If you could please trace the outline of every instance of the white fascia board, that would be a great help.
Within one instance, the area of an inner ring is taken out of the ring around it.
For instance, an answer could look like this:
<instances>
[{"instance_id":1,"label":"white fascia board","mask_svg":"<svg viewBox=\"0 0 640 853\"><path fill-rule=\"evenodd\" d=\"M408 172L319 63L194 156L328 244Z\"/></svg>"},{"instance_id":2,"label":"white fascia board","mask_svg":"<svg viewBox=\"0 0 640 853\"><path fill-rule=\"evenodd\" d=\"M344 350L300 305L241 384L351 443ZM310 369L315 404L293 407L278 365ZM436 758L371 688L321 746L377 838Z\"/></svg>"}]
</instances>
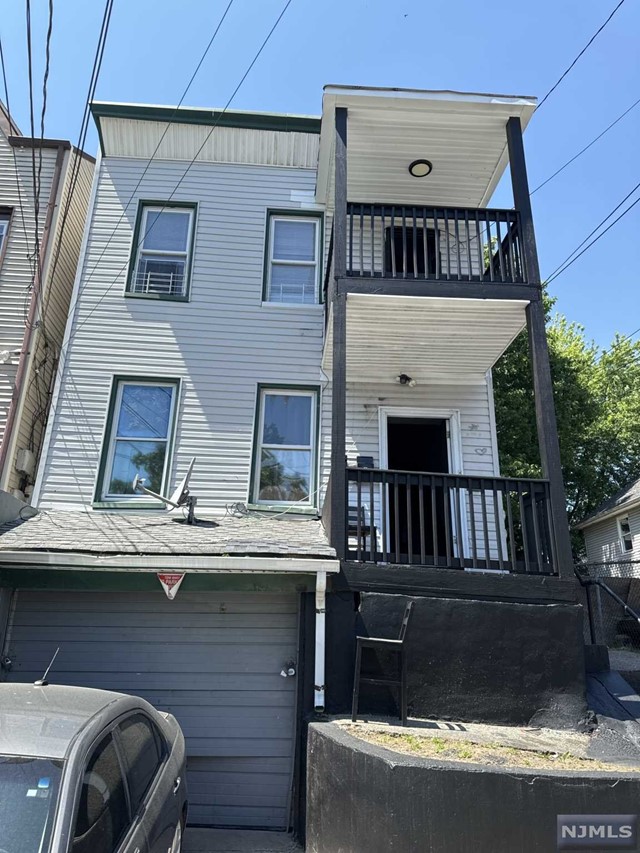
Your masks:
<instances>
[{"instance_id":1,"label":"white fascia board","mask_svg":"<svg viewBox=\"0 0 640 853\"><path fill-rule=\"evenodd\" d=\"M532 96L464 92L449 90L426 90L401 88L369 87L329 84L324 86L323 91L325 95L332 95L336 97L371 97L410 100L435 101L515 105L529 106L534 108L537 104L537 98Z\"/></svg>"},{"instance_id":2,"label":"white fascia board","mask_svg":"<svg viewBox=\"0 0 640 853\"><path fill-rule=\"evenodd\" d=\"M82 569L90 571L152 572L177 570L198 573L290 573L315 574L319 572L337 573L340 569L340 563L338 559L324 558L316 559L310 558L178 555L96 555L65 552L17 551L0 551L0 566L18 566Z\"/></svg>"}]
</instances>

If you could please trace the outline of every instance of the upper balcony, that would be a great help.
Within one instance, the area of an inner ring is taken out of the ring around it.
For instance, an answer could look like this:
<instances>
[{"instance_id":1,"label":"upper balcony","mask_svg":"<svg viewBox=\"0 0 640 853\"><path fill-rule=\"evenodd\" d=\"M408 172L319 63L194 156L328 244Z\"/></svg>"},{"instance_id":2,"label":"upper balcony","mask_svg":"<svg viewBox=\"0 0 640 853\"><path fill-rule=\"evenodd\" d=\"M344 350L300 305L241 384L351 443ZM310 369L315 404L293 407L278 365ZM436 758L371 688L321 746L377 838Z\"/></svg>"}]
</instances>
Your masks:
<instances>
[{"instance_id":1,"label":"upper balcony","mask_svg":"<svg viewBox=\"0 0 640 853\"><path fill-rule=\"evenodd\" d=\"M338 258L335 274L350 280L343 285L349 293L388 293L398 295L469 295L484 298L528 298L528 285L537 285L536 271L528 267L519 211L506 205L501 209L487 207L509 162L508 123L515 118L524 129L536 106L533 98L456 93L327 86L324 95L316 200L325 205L329 219L336 213L336 225L346 243L344 260ZM341 140L335 130L336 107L346 112L345 138ZM345 198L337 203L347 210L336 210L336 188L344 177ZM338 234L334 232L333 246L338 246ZM433 282L448 286L434 289Z\"/></svg>"}]
</instances>

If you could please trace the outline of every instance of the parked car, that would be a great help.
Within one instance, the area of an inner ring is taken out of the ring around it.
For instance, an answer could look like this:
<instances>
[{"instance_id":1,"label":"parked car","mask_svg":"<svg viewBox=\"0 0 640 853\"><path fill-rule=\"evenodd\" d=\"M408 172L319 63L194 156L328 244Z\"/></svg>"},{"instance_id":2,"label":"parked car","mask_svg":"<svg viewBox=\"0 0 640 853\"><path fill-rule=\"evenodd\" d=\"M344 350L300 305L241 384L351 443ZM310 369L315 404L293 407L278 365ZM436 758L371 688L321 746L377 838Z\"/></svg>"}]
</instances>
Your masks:
<instances>
[{"instance_id":1,"label":"parked car","mask_svg":"<svg viewBox=\"0 0 640 853\"><path fill-rule=\"evenodd\" d=\"M0 684L0 853L139 853L179 853L187 811L185 741L175 717L161 713L141 698L95 689L44 684Z\"/></svg>"}]
</instances>

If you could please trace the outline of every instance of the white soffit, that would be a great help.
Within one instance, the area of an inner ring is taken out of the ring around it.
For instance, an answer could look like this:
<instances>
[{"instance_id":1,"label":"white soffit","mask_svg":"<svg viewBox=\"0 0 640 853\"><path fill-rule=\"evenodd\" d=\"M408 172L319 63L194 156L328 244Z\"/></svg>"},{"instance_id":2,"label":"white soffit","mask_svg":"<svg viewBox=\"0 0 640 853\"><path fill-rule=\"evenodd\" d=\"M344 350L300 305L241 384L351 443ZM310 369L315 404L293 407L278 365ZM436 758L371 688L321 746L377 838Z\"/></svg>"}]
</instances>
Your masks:
<instances>
[{"instance_id":1,"label":"white soffit","mask_svg":"<svg viewBox=\"0 0 640 853\"><path fill-rule=\"evenodd\" d=\"M336 106L348 109L348 197L350 201L480 207L486 206L508 162L506 124L509 116L519 117L524 130L535 109L536 101L533 97L430 91L327 86L324 93L317 190L317 201L332 205L333 185L334 119ZM408 171L409 164L420 157L433 162L433 172L425 178L413 178Z\"/></svg>"}]
</instances>

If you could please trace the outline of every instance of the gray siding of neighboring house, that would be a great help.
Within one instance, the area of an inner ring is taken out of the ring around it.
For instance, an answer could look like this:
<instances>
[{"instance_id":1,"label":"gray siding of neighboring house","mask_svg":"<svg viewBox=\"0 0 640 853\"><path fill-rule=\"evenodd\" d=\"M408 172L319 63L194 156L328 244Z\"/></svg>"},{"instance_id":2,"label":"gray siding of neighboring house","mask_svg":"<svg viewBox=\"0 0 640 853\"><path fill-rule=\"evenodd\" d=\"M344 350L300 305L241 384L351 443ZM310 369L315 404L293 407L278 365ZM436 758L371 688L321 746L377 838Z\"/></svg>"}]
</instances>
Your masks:
<instances>
[{"instance_id":1,"label":"gray siding of neighboring house","mask_svg":"<svg viewBox=\"0 0 640 853\"><path fill-rule=\"evenodd\" d=\"M622 507L617 516L604 519L589 526L583 530L588 562L593 563L613 562L635 560L640 561L640 507L626 511ZM617 517L628 515L634 548L629 551L624 550L618 528Z\"/></svg>"},{"instance_id":2,"label":"gray siding of neighboring house","mask_svg":"<svg viewBox=\"0 0 640 853\"><path fill-rule=\"evenodd\" d=\"M166 161L152 163L124 216L123 211L147 162L124 158L105 158L101 163L96 202L81 272L80 295L71 326L71 342L52 421L39 504L44 508L86 506L92 504L113 374L182 378L182 386L171 478L172 487L182 476L192 455L198 457L191 486L200 506L222 512L229 501L247 501L257 383L284 383L321 384L320 360L324 325L323 306L262 306L266 208L307 208L312 198L316 173L311 169L195 163L173 197L178 200L199 202L190 302L181 303L123 297L138 199L168 199L185 170L184 164Z\"/></svg>"},{"instance_id":3,"label":"gray siding of neighboring house","mask_svg":"<svg viewBox=\"0 0 640 853\"><path fill-rule=\"evenodd\" d=\"M29 368L23 390L12 438L11 456L8 460L8 472L3 485L8 490L20 487L21 475L14 468L15 454L21 448L30 448L38 455L46 422L46 405L51 393L67 319L84 226L94 166L91 161L81 156L65 223L62 231L63 216L72 184L72 169L77 156L74 150L66 153L51 237L43 270L44 288L40 311L45 320L46 338L40 326L31 340Z\"/></svg>"},{"instance_id":4,"label":"gray siding of neighboring house","mask_svg":"<svg viewBox=\"0 0 640 853\"><path fill-rule=\"evenodd\" d=\"M32 150L27 148L12 148L4 134L0 130L0 206L13 208L6 249L0 270L0 350L8 350L12 353L8 363L0 364L0 444L3 437L8 413L13 393L19 355L24 340L26 316L29 304L28 289L32 282L32 267L30 259L35 249L35 218L32 170ZM35 152L36 161L42 153L42 162L39 200L38 235L42 238L46 209L50 195L57 150L44 148Z\"/></svg>"}]
</instances>

